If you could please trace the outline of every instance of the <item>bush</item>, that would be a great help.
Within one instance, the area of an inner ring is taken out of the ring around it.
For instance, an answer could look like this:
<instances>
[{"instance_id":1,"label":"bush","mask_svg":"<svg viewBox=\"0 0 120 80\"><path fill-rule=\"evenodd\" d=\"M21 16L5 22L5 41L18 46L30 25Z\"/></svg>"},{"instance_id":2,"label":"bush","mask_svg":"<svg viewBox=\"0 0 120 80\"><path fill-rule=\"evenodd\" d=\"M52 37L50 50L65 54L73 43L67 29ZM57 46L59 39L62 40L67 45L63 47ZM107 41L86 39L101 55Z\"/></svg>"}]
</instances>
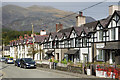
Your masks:
<instances>
[{"instance_id":1,"label":"bush","mask_svg":"<svg viewBox=\"0 0 120 80\"><path fill-rule=\"evenodd\" d=\"M56 60L53 62L58 63L58 61Z\"/></svg>"},{"instance_id":2,"label":"bush","mask_svg":"<svg viewBox=\"0 0 120 80\"><path fill-rule=\"evenodd\" d=\"M6 57L9 58L14 58L12 57Z\"/></svg>"},{"instance_id":3,"label":"bush","mask_svg":"<svg viewBox=\"0 0 120 80\"><path fill-rule=\"evenodd\" d=\"M73 64L73 63L69 58L68 62L71 64Z\"/></svg>"},{"instance_id":4,"label":"bush","mask_svg":"<svg viewBox=\"0 0 120 80\"><path fill-rule=\"evenodd\" d=\"M66 64L67 64L67 60L65 58L62 62L61 60L61 63Z\"/></svg>"},{"instance_id":5,"label":"bush","mask_svg":"<svg viewBox=\"0 0 120 80\"><path fill-rule=\"evenodd\" d=\"M52 59L50 59L50 62L52 62Z\"/></svg>"}]
</instances>

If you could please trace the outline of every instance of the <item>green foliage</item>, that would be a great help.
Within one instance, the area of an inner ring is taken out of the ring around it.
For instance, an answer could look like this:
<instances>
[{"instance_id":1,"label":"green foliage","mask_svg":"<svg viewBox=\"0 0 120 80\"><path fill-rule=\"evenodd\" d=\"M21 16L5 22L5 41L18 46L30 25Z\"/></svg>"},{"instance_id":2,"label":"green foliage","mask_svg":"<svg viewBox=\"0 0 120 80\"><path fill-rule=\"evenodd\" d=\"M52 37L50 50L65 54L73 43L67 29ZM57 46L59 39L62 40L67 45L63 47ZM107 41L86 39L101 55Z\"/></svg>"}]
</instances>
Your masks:
<instances>
[{"instance_id":1,"label":"green foliage","mask_svg":"<svg viewBox=\"0 0 120 80\"><path fill-rule=\"evenodd\" d=\"M14 58L12 57L6 57L9 58Z\"/></svg>"},{"instance_id":2,"label":"green foliage","mask_svg":"<svg viewBox=\"0 0 120 80\"><path fill-rule=\"evenodd\" d=\"M56 60L53 62L58 63L58 61Z\"/></svg>"},{"instance_id":3,"label":"green foliage","mask_svg":"<svg viewBox=\"0 0 120 80\"><path fill-rule=\"evenodd\" d=\"M52 59L50 59L50 62L52 62Z\"/></svg>"},{"instance_id":4,"label":"green foliage","mask_svg":"<svg viewBox=\"0 0 120 80\"><path fill-rule=\"evenodd\" d=\"M94 64L105 64L105 62L94 62Z\"/></svg>"},{"instance_id":5,"label":"green foliage","mask_svg":"<svg viewBox=\"0 0 120 80\"><path fill-rule=\"evenodd\" d=\"M68 62L72 65L73 63L69 58Z\"/></svg>"},{"instance_id":6,"label":"green foliage","mask_svg":"<svg viewBox=\"0 0 120 80\"><path fill-rule=\"evenodd\" d=\"M7 45L10 43L8 42L12 40L16 40L16 39L20 37L18 36L24 36L24 34L28 34L30 37L31 31L16 31L5 29L3 27L2 32L2 39L4 44Z\"/></svg>"},{"instance_id":7,"label":"green foliage","mask_svg":"<svg viewBox=\"0 0 120 80\"><path fill-rule=\"evenodd\" d=\"M67 64L67 60L65 58L62 62L61 60L61 63L66 64Z\"/></svg>"}]
</instances>

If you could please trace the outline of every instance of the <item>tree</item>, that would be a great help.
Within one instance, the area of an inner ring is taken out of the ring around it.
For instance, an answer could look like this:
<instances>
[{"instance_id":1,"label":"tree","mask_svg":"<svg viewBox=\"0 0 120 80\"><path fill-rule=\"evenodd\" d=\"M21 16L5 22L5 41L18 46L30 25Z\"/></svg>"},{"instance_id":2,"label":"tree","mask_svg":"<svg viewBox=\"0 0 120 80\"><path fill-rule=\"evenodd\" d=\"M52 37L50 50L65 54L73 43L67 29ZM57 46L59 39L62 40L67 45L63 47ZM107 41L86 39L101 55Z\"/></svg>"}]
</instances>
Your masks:
<instances>
[{"instance_id":1,"label":"tree","mask_svg":"<svg viewBox=\"0 0 120 80\"><path fill-rule=\"evenodd\" d=\"M37 48L33 45L30 45L30 48L28 50L28 55L32 56L34 61L35 54L39 52L40 54L41 56L43 52L44 54L44 50L42 48L41 50L41 45L39 45L40 47L40 49L35 49ZM40 56L40 58L41 58L41 57Z\"/></svg>"},{"instance_id":2,"label":"tree","mask_svg":"<svg viewBox=\"0 0 120 80\"><path fill-rule=\"evenodd\" d=\"M33 61L34 60L35 54L39 52L39 50L35 49L35 46L34 45L30 45L30 48L28 50L28 55L29 55L33 57Z\"/></svg>"}]
</instances>

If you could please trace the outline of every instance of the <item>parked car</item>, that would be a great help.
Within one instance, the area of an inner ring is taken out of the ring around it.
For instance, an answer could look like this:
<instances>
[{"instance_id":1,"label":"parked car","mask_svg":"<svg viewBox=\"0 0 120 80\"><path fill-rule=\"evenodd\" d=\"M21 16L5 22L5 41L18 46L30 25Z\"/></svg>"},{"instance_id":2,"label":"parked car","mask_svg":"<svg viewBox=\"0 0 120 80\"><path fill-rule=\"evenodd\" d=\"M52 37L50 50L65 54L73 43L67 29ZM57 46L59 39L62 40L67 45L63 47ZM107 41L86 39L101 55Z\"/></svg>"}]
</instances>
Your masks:
<instances>
[{"instance_id":1,"label":"parked car","mask_svg":"<svg viewBox=\"0 0 120 80\"><path fill-rule=\"evenodd\" d=\"M14 62L13 58L6 58L5 62L6 64L10 63L14 64Z\"/></svg>"},{"instance_id":2,"label":"parked car","mask_svg":"<svg viewBox=\"0 0 120 80\"><path fill-rule=\"evenodd\" d=\"M20 64L20 59L16 59L14 63L16 67L17 65L19 68Z\"/></svg>"},{"instance_id":3,"label":"parked car","mask_svg":"<svg viewBox=\"0 0 120 80\"><path fill-rule=\"evenodd\" d=\"M36 62L31 58L21 58L20 61L20 67L22 68L26 68L24 69L29 68L36 68Z\"/></svg>"},{"instance_id":4,"label":"parked car","mask_svg":"<svg viewBox=\"0 0 120 80\"><path fill-rule=\"evenodd\" d=\"M3 62L7 59L4 57L3 57L0 59L1 62Z\"/></svg>"}]
</instances>

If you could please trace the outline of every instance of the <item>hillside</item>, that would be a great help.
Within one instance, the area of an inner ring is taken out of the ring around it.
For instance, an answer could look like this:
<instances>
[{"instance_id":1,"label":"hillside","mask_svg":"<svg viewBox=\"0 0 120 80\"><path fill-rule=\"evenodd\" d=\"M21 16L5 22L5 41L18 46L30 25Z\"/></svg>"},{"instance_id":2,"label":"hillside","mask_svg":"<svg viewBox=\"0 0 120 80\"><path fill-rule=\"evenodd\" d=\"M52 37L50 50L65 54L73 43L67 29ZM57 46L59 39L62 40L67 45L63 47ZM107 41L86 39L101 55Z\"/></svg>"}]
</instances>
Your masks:
<instances>
[{"instance_id":1,"label":"hillside","mask_svg":"<svg viewBox=\"0 0 120 80\"><path fill-rule=\"evenodd\" d=\"M59 22L61 22L62 23L64 28L71 27L73 25L75 25L75 21L76 21L75 17L77 14L74 15L59 21L55 21L58 19L65 16L66 15L68 15L72 13L73 12L70 12L59 10L49 6L40 6L34 5L30 7L25 8L14 5L5 5L7 6L3 6L2 9L2 21L3 25L7 27L8 28L19 31L31 31L31 24L32 22L34 24L34 28L36 32L38 32L42 29L44 29L48 31L48 32L55 31L55 24ZM96 19L94 19L90 17L86 17L86 21L87 23L90 22L94 21ZM51 22L52 21L54 22ZM45 24L46 23L48 24ZM43 24L45 25L42 25Z\"/></svg>"}]
</instances>

